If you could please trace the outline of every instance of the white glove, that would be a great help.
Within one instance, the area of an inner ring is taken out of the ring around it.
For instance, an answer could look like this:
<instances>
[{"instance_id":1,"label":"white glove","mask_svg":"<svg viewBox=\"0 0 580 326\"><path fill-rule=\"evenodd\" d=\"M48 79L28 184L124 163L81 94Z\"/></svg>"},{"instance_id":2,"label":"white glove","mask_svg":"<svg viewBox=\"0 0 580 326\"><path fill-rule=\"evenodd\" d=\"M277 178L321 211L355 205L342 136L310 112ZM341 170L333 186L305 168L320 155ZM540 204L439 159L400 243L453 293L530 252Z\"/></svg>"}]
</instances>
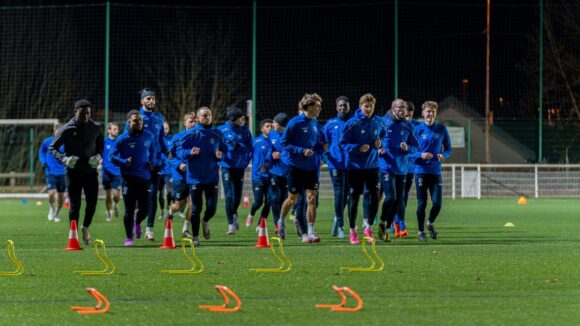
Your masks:
<instances>
[{"instance_id":1,"label":"white glove","mask_svg":"<svg viewBox=\"0 0 580 326\"><path fill-rule=\"evenodd\" d=\"M99 154L97 154L89 158L88 162L89 164L92 168L97 168L101 159L101 155Z\"/></svg>"},{"instance_id":2,"label":"white glove","mask_svg":"<svg viewBox=\"0 0 580 326\"><path fill-rule=\"evenodd\" d=\"M76 164L79 159L79 157L75 156L66 156L63 161L66 167L73 169L74 168Z\"/></svg>"}]
</instances>

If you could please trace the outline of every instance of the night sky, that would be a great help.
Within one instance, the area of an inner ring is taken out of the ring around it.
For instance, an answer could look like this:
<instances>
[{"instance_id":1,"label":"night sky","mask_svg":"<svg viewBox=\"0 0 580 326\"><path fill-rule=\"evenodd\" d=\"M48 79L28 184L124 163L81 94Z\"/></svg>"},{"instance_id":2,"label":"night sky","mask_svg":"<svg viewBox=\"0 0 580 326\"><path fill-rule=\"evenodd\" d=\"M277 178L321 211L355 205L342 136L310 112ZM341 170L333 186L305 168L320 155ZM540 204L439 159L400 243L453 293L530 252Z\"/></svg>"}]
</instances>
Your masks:
<instances>
[{"instance_id":1,"label":"night sky","mask_svg":"<svg viewBox=\"0 0 580 326\"><path fill-rule=\"evenodd\" d=\"M306 92L318 92L324 99L322 121L334 115L334 98L346 94L354 103L362 93L371 92L377 97L381 114L388 107L394 96L394 18L393 2L326 1L258 1L257 88L256 100L260 118L270 117L280 111L293 112L300 97ZM122 114L137 104L136 92L144 86L168 89L177 76L166 73L188 51L186 46L176 43L178 38L185 44L208 48L201 61L209 66L202 71L208 82L198 87L198 96L177 101L166 91L164 113L174 120L179 114L172 114L176 106L187 106L187 110L210 103L221 106L251 97L251 1L116 1L112 8L111 61L111 109ZM440 101L451 95L463 99L477 111L483 113L485 89L485 1L448 1L399 2L399 96L419 104L428 99ZM492 105L496 118L533 118L535 107L526 106L522 98L537 91L537 86L521 66L538 64L522 60L535 46L528 37L539 30L537 1L492 1L491 93ZM87 51L85 64L90 66L79 87L83 96L91 97L95 103L103 103L103 61L102 6L81 12L74 11L59 18L84 26L72 46ZM220 102L212 98L212 66L227 65L225 69L234 75L230 81L237 86L227 91ZM212 38L195 44L196 33L210 34L218 26L228 26L227 50L219 50L219 44L211 44ZM7 1L7 5L63 4L63 1ZM151 5L159 4L163 7L132 7L136 3ZM93 3L89 1L67 1L71 4ZM181 8L198 4L202 9ZM503 106L497 101L501 95L505 100ZM469 80L468 86L462 86L462 79Z\"/></svg>"}]
</instances>

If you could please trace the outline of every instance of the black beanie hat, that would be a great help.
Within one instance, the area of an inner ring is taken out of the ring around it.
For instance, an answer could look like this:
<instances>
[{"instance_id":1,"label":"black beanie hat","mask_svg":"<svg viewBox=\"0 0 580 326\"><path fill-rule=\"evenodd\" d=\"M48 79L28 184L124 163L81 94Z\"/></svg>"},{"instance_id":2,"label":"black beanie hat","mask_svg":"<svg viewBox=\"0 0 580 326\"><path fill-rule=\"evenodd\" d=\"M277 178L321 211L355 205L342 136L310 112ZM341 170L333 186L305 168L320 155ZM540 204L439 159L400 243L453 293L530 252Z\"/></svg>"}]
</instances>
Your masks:
<instances>
[{"instance_id":1,"label":"black beanie hat","mask_svg":"<svg viewBox=\"0 0 580 326\"><path fill-rule=\"evenodd\" d=\"M155 96L155 92L152 90L148 88L145 88L140 91L139 90L140 98L142 99L148 96Z\"/></svg>"},{"instance_id":2,"label":"black beanie hat","mask_svg":"<svg viewBox=\"0 0 580 326\"><path fill-rule=\"evenodd\" d=\"M227 115L228 115L228 119L233 122L234 121L238 119L239 117L244 116L242 110L236 107L233 107L229 109Z\"/></svg>"},{"instance_id":3,"label":"black beanie hat","mask_svg":"<svg viewBox=\"0 0 580 326\"><path fill-rule=\"evenodd\" d=\"M74 105L74 110L85 107L90 107L92 106L91 102L86 99L81 99L77 101L76 101Z\"/></svg>"},{"instance_id":4,"label":"black beanie hat","mask_svg":"<svg viewBox=\"0 0 580 326\"><path fill-rule=\"evenodd\" d=\"M285 113L280 113L276 115L273 120L280 125L284 127L286 126L289 120L288 115Z\"/></svg>"}]
</instances>

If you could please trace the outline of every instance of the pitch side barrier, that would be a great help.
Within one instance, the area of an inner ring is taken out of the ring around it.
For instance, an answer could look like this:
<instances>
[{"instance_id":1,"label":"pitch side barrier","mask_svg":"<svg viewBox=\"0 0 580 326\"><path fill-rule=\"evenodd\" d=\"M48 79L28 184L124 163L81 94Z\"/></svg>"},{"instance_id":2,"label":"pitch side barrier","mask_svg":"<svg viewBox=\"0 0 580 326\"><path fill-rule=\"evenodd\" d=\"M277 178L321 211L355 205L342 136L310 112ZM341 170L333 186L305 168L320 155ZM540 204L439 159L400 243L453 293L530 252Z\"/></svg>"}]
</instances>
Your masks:
<instances>
[{"instance_id":1,"label":"pitch side barrier","mask_svg":"<svg viewBox=\"0 0 580 326\"><path fill-rule=\"evenodd\" d=\"M572 197L580 197L580 164L443 164L442 178L443 182L443 197L452 199L471 198L477 199L486 198L514 198L523 196L529 198ZM4 187L3 191L0 195L0 199L46 199L46 190L42 191L44 185L34 185L35 192L11 192L9 186ZM334 197L332 185L326 165L322 165L320 175L320 199L330 199ZM243 194L253 199L251 184L251 166L246 170ZM415 198L415 183L411 188L410 198ZM220 197L224 199L224 194L220 175ZM101 187L99 198L104 198L104 192Z\"/></svg>"}]
</instances>

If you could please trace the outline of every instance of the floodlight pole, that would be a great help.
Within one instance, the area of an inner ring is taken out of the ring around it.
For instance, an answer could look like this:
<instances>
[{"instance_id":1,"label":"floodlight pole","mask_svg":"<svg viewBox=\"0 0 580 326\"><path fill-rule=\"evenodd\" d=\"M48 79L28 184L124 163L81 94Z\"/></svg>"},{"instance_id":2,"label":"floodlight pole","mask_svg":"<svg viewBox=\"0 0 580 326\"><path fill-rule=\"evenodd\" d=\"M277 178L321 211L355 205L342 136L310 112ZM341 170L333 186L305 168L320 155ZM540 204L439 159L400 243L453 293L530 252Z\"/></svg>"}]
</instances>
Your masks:
<instances>
[{"instance_id":1,"label":"floodlight pole","mask_svg":"<svg viewBox=\"0 0 580 326\"><path fill-rule=\"evenodd\" d=\"M543 125L543 37L544 21L543 0L540 0L540 14L539 49L539 90L538 125L538 163L541 163L543 159L543 143L542 139L543 129L542 131Z\"/></svg>"},{"instance_id":2,"label":"floodlight pole","mask_svg":"<svg viewBox=\"0 0 580 326\"><path fill-rule=\"evenodd\" d=\"M485 108L485 116L486 120L485 125L485 160L487 164L491 164L490 145L490 120L491 116L490 111L490 1L492 0L487 0L486 32L486 75Z\"/></svg>"},{"instance_id":3,"label":"floodlight pole","mask_svg":"<svg viewBox=\"0 0 580 326\"><path fill-rule=\"evenodd\" d=\"M110 3L108 0L106 3L106 29L105 34L106 32L105 45L105 88L104 111L105 109L104 118L104 127L106 131L108 129L109 115L109 96L110 96L109 92L110 64Z\"/></svg>"},{"instance_id":4,"label":"floodlight pole","mask_svg":"<svg viewBox=\"0 0 580 326\"><path fill-rule=\"evenodd\" d=\"M399 88L399 50L398 46L399 46L398 19L398 0L395 0L394 5L394 98L398 98Z\"/></svg>"},{"instance_id":5,"label":"floodlight pole","mask_svg":"<svg viewBox=\"0 0 580 326\"><path fill-rule=\"evenodd\" d=\"M257 1L255 0L253 2L252 27L252 92L251 113L250 130L253 135L257 135L256 126L256 95L257 93L256 88L257 70L256 72L257 52Z\"/></svg>"}]
</instances>

